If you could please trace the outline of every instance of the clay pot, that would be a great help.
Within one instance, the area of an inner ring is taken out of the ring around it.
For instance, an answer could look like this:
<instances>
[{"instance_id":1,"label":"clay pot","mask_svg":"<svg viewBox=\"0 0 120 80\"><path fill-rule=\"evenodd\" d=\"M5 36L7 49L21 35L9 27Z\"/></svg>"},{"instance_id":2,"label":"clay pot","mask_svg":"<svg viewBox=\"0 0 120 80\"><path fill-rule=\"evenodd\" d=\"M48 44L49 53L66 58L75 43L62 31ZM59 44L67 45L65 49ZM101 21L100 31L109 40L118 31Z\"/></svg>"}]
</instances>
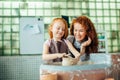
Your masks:
<instances>
[{"instance_id":1,"label":"clay pot","mask_svg":"<svg viewBox=\"0 0 120 80\"><path fill-rule=\"evenodd\" d=\"M70 57L63 57L62 60L62 65L65 66L76 65L78 61L74 58Z\"/></svg>"},{"instance_id":2,"label":"clay pot","mask_svg":"<svg viewBox=\"0 0 120 80\"><path fill-rule=\"evenodd\" d=\"M62 65L64 66L68 66L72 65L72 62L70 58L66 57L65 56L62 60Z\"/></svg>"},{"instance_id":3,"label":"clay pot","mask_svg":"<svg viewBox=\"0 0 120 80\"><path fill-rule=\"evenodd\" d=\"M40 76L40 80L57 80L57 74L55 73L47 73L45 74L41 74Z\"/></svg>"}]
</instances>

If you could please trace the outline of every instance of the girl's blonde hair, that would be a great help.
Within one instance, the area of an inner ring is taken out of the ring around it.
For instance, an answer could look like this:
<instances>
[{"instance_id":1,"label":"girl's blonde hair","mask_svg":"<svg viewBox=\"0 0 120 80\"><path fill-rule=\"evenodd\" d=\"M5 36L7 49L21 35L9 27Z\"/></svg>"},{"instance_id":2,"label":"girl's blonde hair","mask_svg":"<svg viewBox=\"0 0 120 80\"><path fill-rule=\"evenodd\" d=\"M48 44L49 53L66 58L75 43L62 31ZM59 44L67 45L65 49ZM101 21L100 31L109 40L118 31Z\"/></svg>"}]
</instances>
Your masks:
<instances>
[{"instance_id":1,"label":"girl's blonde hair","mask_svg":"<svg viewBox=\"0 0 120 80\"><path fill-rule=\"evenodd\" d=\"M51 30L53 26L53 25L55 22L60 20L61 21L65 24L65 32L62 38L62 39L66 39L68 35L68 25L65 19L61 18L57 18L53 19L53 20L49 26L48 28L48 32L51 40L53 38L53 34Z\"/></svg>"}]
</instances>

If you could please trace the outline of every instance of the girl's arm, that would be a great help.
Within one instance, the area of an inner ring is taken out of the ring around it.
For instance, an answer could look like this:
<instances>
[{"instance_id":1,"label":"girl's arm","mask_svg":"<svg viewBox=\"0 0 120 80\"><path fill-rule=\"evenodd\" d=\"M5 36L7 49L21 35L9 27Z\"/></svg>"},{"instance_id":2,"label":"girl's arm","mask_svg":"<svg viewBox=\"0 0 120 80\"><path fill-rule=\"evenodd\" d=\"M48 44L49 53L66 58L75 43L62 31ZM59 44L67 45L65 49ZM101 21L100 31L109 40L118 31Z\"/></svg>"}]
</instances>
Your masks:
<instances>
[{"instance_id":1,"label":"girl's arm","mask_svg":"<svg viewBox=\"0 0 120 80\"><path fill-rule=\"evenodd\" d=\"M48 45L44 43L43 46L42 59L45 60L50 60L63 57L66 53L61 53L63 54L57 53L53 54L49 54L49 46Z\"/></svg>"}]
</instances>

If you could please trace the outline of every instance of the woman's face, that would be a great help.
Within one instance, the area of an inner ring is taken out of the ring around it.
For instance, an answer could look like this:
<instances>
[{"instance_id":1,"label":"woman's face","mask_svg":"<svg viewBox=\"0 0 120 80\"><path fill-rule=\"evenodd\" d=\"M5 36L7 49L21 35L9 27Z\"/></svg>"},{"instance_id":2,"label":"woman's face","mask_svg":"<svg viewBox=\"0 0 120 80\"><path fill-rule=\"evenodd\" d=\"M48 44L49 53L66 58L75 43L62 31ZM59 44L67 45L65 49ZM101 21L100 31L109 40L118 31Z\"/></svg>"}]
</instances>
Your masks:
<instances>
[{"instance_id":1,"label":"woman's face","mask_svg":"<svg viewBox=\"0 0 120 80\"><path fill-rule=\"evenodd\" d=\"M74 36L76 40L80 42L85 38L86 34L86 29L85 31L84 27L81 27L83 26L79 23L74 23Z\"/></svg>"},{"instance_id":2,"label":"woman's face","mask_svg":"<svg viewBox=\"0 0 120 80\"><path fill-rule=\"evenodd\" d=\"M51 30L53 34L53 38L60 39L62 38L65 32L65 24L60 20L58 20L54 22L52 30Z\"/></svg>"}]
</instances>

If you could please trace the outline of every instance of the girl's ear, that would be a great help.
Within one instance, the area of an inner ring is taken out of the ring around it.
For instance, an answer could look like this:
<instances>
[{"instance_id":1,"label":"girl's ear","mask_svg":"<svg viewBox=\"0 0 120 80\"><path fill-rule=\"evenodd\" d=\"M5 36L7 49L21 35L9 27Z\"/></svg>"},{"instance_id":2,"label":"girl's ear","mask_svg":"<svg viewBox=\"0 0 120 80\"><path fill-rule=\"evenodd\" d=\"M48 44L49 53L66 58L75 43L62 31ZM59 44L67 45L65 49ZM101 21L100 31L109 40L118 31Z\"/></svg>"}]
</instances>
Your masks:
<instances>
[{"instance_id":1,"label":"girl's ear","mask_svg":"<svg viewBox=\"0 0 120 80\"><path fill-rule=\"evenodd\" d=\"M49 30L52 31L52 27L50 27Z\"/></svg>"},{"instance_id":2,"label":"girl's ear","mask_svg":"<svg viewBox=\"0 0 120 80\"><path fill-rule=\"evenodd\" d=\"M53 28L51 26L50 31L53 31Z\"/></svg>"}]
</instances>

